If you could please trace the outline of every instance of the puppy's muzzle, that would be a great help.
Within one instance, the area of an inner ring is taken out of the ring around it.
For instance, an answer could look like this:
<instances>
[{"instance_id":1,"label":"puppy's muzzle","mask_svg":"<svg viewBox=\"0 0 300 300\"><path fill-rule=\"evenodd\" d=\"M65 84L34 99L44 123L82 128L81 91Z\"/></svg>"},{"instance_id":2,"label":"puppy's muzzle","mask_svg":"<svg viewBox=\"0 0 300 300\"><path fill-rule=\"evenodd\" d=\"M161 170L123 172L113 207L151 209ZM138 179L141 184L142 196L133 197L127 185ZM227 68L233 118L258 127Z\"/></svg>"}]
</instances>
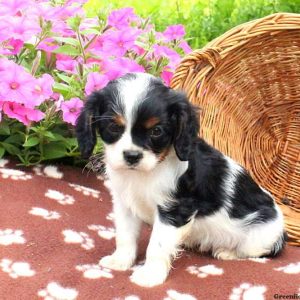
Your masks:
<instances>
[{"instance_id":1,"label":"puppy's muzzle","mask_svg":"<svg viewBox=\"0 0 300 300\"><path fill-rule=\"evenodd\" d=\"M139 151L133 150L129 150L127 151L123 151L124 160L126 161L127 165L132 166L132 165L136 165L142 158L143 157L143 153Z\"/></svg>"}]
</instances>

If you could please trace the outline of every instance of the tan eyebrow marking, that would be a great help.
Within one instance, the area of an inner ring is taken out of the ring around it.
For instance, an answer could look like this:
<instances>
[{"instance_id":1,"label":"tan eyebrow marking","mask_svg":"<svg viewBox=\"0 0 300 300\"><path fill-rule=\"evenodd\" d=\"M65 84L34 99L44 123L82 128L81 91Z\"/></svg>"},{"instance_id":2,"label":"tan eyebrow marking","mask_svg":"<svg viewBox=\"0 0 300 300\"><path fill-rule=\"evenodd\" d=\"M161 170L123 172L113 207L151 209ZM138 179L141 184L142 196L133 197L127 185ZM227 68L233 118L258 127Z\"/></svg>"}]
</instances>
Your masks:
<instances>
[{"instance_id":1,"label":"tan eyebrow marking","mask_svg":"<svg viewBox=\"0 0 300 300\"><path fill-rule=\"evenodd\" d=\"M118 114L119 115L115 115L113 118L113 119L117 125L118 124L120 126L125 126L126 122L125 123L125 118L122 116Z\"/></svg>"},{"instance_id":2,"label":"tan eyebrow marking","mask_svg":"<svg viewBox=\"0 0 300 300\"><path fill-rule=\"evenodd\" d=\"M154 126L160 122L160 119L156 117L152 117L150 118L144 122L144 127L147 129L149 129Z\"/></svg>"}]
</instances>

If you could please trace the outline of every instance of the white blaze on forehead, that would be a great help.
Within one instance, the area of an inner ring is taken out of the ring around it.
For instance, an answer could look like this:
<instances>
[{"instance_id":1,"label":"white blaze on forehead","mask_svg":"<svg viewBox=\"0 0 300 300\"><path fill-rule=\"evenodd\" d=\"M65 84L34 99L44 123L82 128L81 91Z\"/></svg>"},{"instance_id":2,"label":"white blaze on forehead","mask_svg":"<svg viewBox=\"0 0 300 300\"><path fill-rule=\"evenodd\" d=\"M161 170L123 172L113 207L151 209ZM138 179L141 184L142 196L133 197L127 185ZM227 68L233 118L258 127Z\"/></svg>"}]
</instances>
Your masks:
<instances>
[{"instance_id":1,"label":"white blaze on forehead","mask_svg":"<svg viewBox=\"0 0 300 300\"><path fill-rule=\"evenodd\" d=\"M149 87L150 80L155 77L149 74L141 73L135 73L133 78L128 78L120 79L119 88L119 99L123 106L125 110L125 117L129 128L132 126L133 115L139 103L146 99L145 98L147 91Z\"/></svg>"}]
</instances>

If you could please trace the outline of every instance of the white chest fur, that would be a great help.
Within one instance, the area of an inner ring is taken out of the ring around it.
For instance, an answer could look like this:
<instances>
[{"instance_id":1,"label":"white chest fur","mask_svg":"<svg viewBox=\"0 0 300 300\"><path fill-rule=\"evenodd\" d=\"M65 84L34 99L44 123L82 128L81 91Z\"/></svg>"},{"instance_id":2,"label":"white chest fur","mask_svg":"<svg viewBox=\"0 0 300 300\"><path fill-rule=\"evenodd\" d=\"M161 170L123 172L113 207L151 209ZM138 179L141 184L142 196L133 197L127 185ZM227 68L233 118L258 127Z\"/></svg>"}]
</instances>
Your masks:
<instances>
[{"instance_id":1,"label":"white chest fur","mask_svg":"<svg viewBox=\"0 0 300 300\"><path fill-rule=\"evenodd\" d=\"M166 159L155 167L154 169L148 172L132 170L117 170L111 169L109 165L107 167L107 172L109 179L109 185L114 201L120 201L130 209L133 214L137 216L145 222L153 224L155 212L157 205L166 205L167 201L172 201L171 193L175 190L178 179L187 169L188 165L188 162L183 162L178 159L175 153L170 153Z\"/></svg>"}]
</instances>

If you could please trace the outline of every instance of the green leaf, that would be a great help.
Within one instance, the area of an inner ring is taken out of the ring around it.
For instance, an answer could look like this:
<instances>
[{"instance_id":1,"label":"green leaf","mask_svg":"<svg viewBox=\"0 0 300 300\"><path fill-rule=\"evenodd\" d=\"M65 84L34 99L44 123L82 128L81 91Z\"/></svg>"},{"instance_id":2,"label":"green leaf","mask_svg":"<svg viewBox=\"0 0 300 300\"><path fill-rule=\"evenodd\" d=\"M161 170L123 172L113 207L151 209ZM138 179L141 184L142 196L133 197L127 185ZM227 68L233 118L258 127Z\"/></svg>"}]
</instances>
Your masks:
<instances>
[{"instance_id":1,"label":"green leaf","mask_svg":"<svg viewBox=\"0 0 300 300\"><path fill-rule=\"evenodd\" d=\"M73 38L59 37L54 37L52 38L59 42L62 42L66 44L72 45L76 47L80 46L79 45L79 41L78 40Z\"/></svg>"},{"instance_id":2,"label":"green leaf","mask_svg":"<svg viewBox=\"0 0 300 300\"><path fill-rule=\"evenodd\" d=\"M6 151L10 154L13 155L17 155L21 153L21 152L19 148L11 144L10 144L3 142L1 144Z\"/></svg>"},{"instance_id":3,"label":"green leaf","mask_svg":"<svg viewBox=\"0 0 300 300\"><path fill-rule=\"evenodd\" d=\"M64 95L65 95L71 91L71 87L65 84L61 83L59 83L55 82L53 86L53 90L56 92L61 93Z\"/></svg>"},{"instance_id":4,"label":"green leaf","mask_svg":"<svg viewBox=\"0 0 300 300\"><path fill-rule=\"evenodd\" d=\"M43 146L43 160L47 160L61 158L67 156L67 153L65 145L61 142L54 142Z\"/></svg>"},{"instance_id":5,"label":"green leaf","mask_svg":"<svg viewBox=\"0 0 300 300\"><path fill-rule=\"evenodd\" d=\"M19 145L23 144L24 138L25 137L21 134L19 133L15 133L17 134L14 134L5 139L4 142L8 144L21 144Z\"/></svg>"},{"instance_id":6,"label":"green leaf","mask_svg":"<svg viewBox=\"0 0 300 300\"><path fill-rule=\"evenodd\" d=\"M8 124L3 122L4 123L0 124L0 135L10 135L10 130Z\"/></svg>"},{"instance_id":7,"label":"green leaf","mask_svg":"<svg viewBox=\"0 0 300 300\"><path fill-rule=\"evenodd\" d=\"M25 142L23 145L25 147L32 147L38 144L39 144L40 141L38 137L36 136L31 136L33 137L29 137Z\"/></svg>"},{"instance_id":8,"label":"green leaf","mask_svg":"<svg viewBox=\"0 0 300 300\"><path fill-rule=\"evenodd\" d=\"M72 79L72 78L61 73L56 73L57 78L58 77L63 81L69 84L71 83Z\"/></svg>"},{"instance_id":9,"label":"green leaf","mask_svg":"<svg viewBox=\"0 0 300 300\"><path fill-rule=\"evenodd\" d=\"M0 159L4 156L5 152L5 149L2 147L0 147Z\"/></svg>"},{"instance_id":10,"label":"green leaf","mask_svg":"<svg viewBox=\"0 0 300 300\"><path fill-rule=\"evenodd\" d=\"M57 133L53 133L48 131L46 132L44 132L44 136L48 138L50 142L51 141L63 141L66 139L63 136Z\"/></svg>"},{"instance_id":11,"label":"green leaf","mask_svg":"<svg viewBox=\"0 0 300 300\"><path fill-rule=\"evenodd\" d=\"M77 139L75 138L65 138L66 143L67 141L68 146L72 148L73 147L77 147L78 145Z\"/></svg>"},{"instance_id":12,"label":"green leaf","mask_svg":"<svg viewBox=\"0 0 300 300\"><path fill-rule=\"evenodd\" d=\"M61 54L64 54L74 56L76 56L80 54L80 50L70 45L64 45L54 50L53 52L59 54L57 53Z\"/></svg>"},{"instance_id":13,"label":"green leaf","mask_svg":"<svg viewBox=\"0 0 300 300\"><path fill-rule=\"evenodd\" d=\"M90 28L80 31L81 34L86 35L92 34L97 35L99 35L101 33L100 30L99 30L95 28Z\"/></svg>"}]
</instances>

